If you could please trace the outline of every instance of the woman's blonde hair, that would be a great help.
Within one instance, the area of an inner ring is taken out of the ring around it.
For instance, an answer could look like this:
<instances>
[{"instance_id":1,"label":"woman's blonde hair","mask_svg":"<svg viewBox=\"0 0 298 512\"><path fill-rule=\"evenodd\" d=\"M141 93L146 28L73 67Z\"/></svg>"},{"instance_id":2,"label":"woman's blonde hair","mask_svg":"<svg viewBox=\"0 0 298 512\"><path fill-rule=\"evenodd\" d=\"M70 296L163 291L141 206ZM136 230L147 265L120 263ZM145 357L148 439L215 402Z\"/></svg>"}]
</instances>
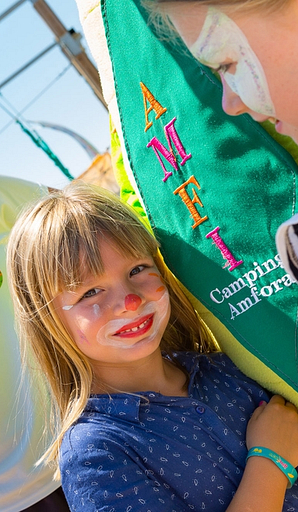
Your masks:
<instances>
[{"instance_id":1,"label":"woman's blonde hair","mask_svg":"<svg viewBox=\"0 0 298 512\"><path fill-rule=\"evenodd\" d=\"M157 34L160 39L169 40L173 43L177 43L177 36L179 36L167 12L167 4L176 5L185 3L195 5L199 4L203 6L211 6L220 9L221 7L230 9L230 13L238 11L242 13L257 12L262 12L263 14L278 13L281 9L290 4L291 0L142 0L143 5L149 14L149 23L155 27Z\"/></svg>"},{"instance_id":2,"label":"woman's blonde hair","mask_svg":"<svg viewBox=\"0 0 298 512\"><path fill-rule=\"evenodd\" d=\"M169 270L165 265L158 249L159 244L131 209L106 190L78 182L47 196L22 214L12 230L8 246L7 264L22 352L26 357L31 350L48 382L54 408L54 418L59 418L60 427L55 429L55 440L43 458L48 462L57 460L60 443L65 432L83 411L90 393L92 381L92 371L88 358L83 354L70 336L55 310L53 300L62 289L73 289L81 282L82 258L84 262L84 269L94 274L100 274L104 271L100 253L100 240L104 237L112 238L122 253L138 257L148 253L152 256L168 288L172 310L170 320L163 337L161 349L169 354L177 350L215 351L215 347L204 326Z\"/></svg>"},{"instance_id":3,"label":"woman's blonde hair","mask_svg":"<svg viewBox=\"0 0 298 512\"><path fill-rule=\"evenodd\" d=\"M292 0L143 0L143 4L151 11L158 11L162 5L178 3L191 3L195 4L199 3L202 5L221 7L228 7L246 10L261 10L270 12L279 9L284 6L288 4Z\"/></svg>"}]
</instances>

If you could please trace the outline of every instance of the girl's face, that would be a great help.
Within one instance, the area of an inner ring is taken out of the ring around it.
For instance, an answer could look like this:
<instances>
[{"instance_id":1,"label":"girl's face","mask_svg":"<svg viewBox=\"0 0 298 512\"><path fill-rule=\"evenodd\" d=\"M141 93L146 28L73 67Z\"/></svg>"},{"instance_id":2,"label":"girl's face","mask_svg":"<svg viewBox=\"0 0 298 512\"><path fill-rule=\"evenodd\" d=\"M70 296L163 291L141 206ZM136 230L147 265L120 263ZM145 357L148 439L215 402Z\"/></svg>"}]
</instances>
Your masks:
<instances>
[{"instance_id":1,"label":"girl's face","mask_svg":"<svg viewBox=\"0 0 298 512\"><path fill-rule=\"evenodd\" d=\"M100 248L104 269L103 274L96 276L88 274L84 277L84 282L74 292L65 290L54 299L54 304L59 316L77 345L88 358L96 364L115 364L127 363L141 359L151 354L158 348L170 315L170 305L168 292L157 269L151 256L147 254L140 258L130 257L124 258L117 247L110 241L106 239L100 241Z\"/></svg>"},{"instance_id":2,"label":"girl's face","mask_svg":"<svg viewBox=\"0 0 298 512\"><path fill-rule=\"evenodd\" d=\"M194 56L202 63L219 72L223 85L222 105L225 112L230 115L250 114L253 119L259 122L269 120L274 123L278 132L292 137L298 143L298 101L297 97L298 79L298 38L297 34L298 18L298 1L291 0L281 11L269 14L259 11L247 13L226 8L220 9L201 5L197 2L182 2L165 4L167 12L180 35Z\"/></svg>"}]
</instances>

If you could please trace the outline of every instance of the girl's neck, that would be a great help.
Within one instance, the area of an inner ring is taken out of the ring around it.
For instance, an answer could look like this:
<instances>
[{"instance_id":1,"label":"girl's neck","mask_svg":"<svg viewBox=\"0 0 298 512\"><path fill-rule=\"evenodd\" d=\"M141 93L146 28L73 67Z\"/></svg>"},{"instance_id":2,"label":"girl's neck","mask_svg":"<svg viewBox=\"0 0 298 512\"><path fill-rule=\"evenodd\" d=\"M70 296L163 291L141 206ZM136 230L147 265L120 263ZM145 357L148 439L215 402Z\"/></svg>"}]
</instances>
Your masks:
<instances>
[{"instance_id":1,"label":"girl's neck","mask_svg":"<svg viewBox=\"0 0 298 512\"><path fill-rule=\"evenodd\" d=\"M92 394L111 394L119 392L128 393L136 393L150 391L162 394L166 396L189 396L185 385L187 380L186 375L177 367L169 361L163 358L159 349L147 358L127 364L118 365L102 366L93 364L94 376L93 386L91 390Z\"/></svg>"}]
</instances>

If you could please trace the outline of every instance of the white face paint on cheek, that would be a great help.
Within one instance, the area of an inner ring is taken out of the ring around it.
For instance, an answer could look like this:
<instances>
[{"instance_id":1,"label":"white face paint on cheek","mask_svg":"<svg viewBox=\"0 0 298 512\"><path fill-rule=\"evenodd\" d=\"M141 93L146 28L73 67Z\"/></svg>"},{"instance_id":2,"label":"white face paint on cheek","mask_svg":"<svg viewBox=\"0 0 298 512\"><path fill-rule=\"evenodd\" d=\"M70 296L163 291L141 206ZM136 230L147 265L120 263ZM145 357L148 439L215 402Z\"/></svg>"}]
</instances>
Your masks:
<instances>
[{"instance_id":1,"label":"white face paint on cheek","mask_svg":"<svg viewBox=\"0 0 298 512\"><path fill-rule=\"evenodd\" d=\"M69 312L67 315L68 325L75 326L76 330L74 332L75 339L78 345L87 344L91 344L85 333L87 332L91 325L99 319L101 315L101 309L98 304L94 304L89 306L85 308L87 314L77 313L76 303L75 305L68 305L62 306L62 309Z\"/></svg>"},{"instance_id":2,"label":"white face paint on cheek","mask_svg":"<svg viewBox=\"0 0 298 512\"><path fill-rule=\"evenodd\" d=\"M73 305L66 305L62 307L62 309L67 311L71 309L72 307L73 309Z\"/></svg>"},{"instance_id":3,"label":"white face paint on cheek","mask_svg":"<svg viewBox=\"0 0 298 512\"><path fill-rule=\"evenodd\" d=\"M132 320L122 319L111 320L99 330L96 339L99 344L107 346L107 345L124 349L132 348L134 344L133 339L130 344L125 340L118 338L114 335L119 329L123 328L127 325L131 324ZM146 342L152 341L157 334L162 323L169 311L170 304L169 303L169 295L167 289L159 300L150 302L142 309L141 317L155 313L154 314L153 324L150 329L150 334L146 338Z\"/></svg>"},{"instance_id":4,"label":"white face paint on cheek","mask_svg":"<svg viewBox=\"0 0 298 512\"><path fill-rule=\"evenodd\" d=\"M271 117L275 117L275 109L271 99L265 74L261 64L257 57L251 48L244 34L234 21L220 11L210 6L208 11L202 30L198 39L190 49L191 53L203 64L216 68L221 64L232 62L237 62L236 70L233 75L227 71L222 73L228 85L241 99L246 106L255 112L263 114Z\"/></svg>"}]
</instances>

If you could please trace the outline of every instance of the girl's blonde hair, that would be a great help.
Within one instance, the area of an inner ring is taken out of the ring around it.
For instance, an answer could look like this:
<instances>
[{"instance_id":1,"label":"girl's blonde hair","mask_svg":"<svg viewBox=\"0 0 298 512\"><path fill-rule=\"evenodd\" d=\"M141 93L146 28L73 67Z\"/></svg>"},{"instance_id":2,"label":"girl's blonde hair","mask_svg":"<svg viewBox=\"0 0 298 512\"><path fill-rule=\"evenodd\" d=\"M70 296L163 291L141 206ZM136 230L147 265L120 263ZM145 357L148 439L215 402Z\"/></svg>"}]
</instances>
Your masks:
<instances>
[{"instance_id":1,"label":"girl's blonde hair","mask_svg":"<svg viewBox=\"0 0 298 512\"><path fill-rule=\"evenodd\" d=\"M43 458L48 462L57 461L59 447L64 433L81 414L89 397L92 381L92 371L88 358L82 353L69 334L55 311L53 300L62 289L72 290L81 283L82 259L84 263L84 269L94 274L100 274L104 271L100 253L100 240L107 236L113 239L123 254L138 257L148 253L152 256L168 288L172 310L170 320L163 337L161 349L170 354L177 350L195 350L209 352L217 349L189 301L164 263L158 248L159 244L131 209L106 190L78 182L47 196L22 214L13 228L8 245L7 266L22 352L26 359L31 350L46 378L54 407L53 416L56 420L55 440Z\"/></svg>"}]
</instances>

